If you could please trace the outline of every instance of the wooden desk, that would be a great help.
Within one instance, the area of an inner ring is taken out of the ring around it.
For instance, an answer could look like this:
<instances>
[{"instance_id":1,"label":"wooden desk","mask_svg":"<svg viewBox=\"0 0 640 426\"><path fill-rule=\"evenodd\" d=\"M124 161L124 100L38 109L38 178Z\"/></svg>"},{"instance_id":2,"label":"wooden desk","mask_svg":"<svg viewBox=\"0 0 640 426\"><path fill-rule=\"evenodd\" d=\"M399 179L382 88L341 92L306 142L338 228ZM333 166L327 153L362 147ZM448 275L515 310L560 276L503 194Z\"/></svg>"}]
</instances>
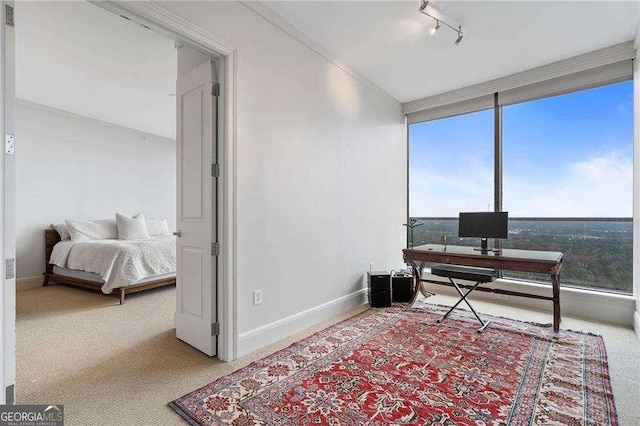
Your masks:
<instances>
[{"instance_id":1,"label":"wooden desk","mask_svg":"<svg viewBox=\"0 0 640 426\"><path fill-rule=\"evenodd\" d=\"M558 333L561 319L560 300L560 271L562 264L563 253L526 250L506 249L496 252L490 250L486 252L476 251L473 247L430 244L403 250L403 260L412 268L414 279L414 290L411 304L415 300L419 291L424 291L423 282L429 282L446 285L452 285L447 282L428 280L422 278L423 267L426 262L483 267L496 269L549 274L552 282L552 297L535 295L519 292L487 288L477 288L476 291L485 291L515 296L549 300L553 302L553 332Z\"/></svg>"}]
</instances>

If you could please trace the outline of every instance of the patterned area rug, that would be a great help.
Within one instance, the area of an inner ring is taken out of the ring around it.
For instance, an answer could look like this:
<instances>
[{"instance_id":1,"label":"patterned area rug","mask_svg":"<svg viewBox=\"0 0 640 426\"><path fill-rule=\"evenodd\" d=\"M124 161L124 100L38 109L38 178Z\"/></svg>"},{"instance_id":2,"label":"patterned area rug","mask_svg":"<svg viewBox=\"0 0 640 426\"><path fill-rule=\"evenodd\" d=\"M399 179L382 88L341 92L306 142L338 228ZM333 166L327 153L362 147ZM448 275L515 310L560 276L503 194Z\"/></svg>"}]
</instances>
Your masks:
<instances>
[{"instance_id":1,"label":"patterned area rug","mask_svg":"<svg viewBox=\"0 0 640 426\"><path fill-rule=\"evenodd\" d=\"M385 309L370 309L173 401L169 405L192 424L207 425L229 424L234 425L384 425L391 424L450 425L618 425L612 393L604 344L602 337L562 330L558 339L553 339L550 327L484 315L493 322L482 334L477 334L478 322L464 311L456 312L440 325L435 321L447 308L417 302L414 307L398 306Z\"/></svg>"}]
</instances>

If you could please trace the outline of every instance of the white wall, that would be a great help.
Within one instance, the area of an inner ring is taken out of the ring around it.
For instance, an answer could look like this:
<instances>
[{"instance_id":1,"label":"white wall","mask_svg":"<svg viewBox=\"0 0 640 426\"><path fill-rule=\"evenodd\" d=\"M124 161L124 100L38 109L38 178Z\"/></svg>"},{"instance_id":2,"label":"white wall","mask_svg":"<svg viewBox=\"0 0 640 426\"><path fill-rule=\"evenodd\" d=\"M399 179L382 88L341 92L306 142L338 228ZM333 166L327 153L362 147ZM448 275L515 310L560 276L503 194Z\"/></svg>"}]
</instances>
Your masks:
<instances>
[{"instance_id":1,"label":"white wall","mask_svg":"<svg viewBox=\"0 0 640 426\"><path fill-rule=\"evenodd\" d=\"M179 43L178 42L176 47L177 51L177 76L182 77L206 62L211 60L211 57L196 50L190 46Z\"/></svg>"},{"instance_id":2,"label":"white wall","mask_svg":"<svg viewBox=\"0 0 640 426\"><path fill-rule=\"evenodd\" d=\"M237 279L239 356L364 301L364 275L372 262L379 270L401 266L406 205L406 129L403 116L397 106L244 5L236 2L161 2L160 6L170 10L237 47ZM256 307L252 304L253 289L263 289L264 303Z\"/></svg>"},{"instance_id":3,"label":"white wall","mask_svg":"<svg viewBox=\"0 0 640 426\"><path fill-rule=\"evenodd\" d=\"M17 278L40 276L45 270L44 247L44 230L52 223L59 223L68 218L90 219L115 218L115 212L134 214L141 211L148 217L169 219L171 230L175 225L175 198L176 186L175 141L35 104L18 101L16 117L17 221Z\"/></svg>"}]
</instances>

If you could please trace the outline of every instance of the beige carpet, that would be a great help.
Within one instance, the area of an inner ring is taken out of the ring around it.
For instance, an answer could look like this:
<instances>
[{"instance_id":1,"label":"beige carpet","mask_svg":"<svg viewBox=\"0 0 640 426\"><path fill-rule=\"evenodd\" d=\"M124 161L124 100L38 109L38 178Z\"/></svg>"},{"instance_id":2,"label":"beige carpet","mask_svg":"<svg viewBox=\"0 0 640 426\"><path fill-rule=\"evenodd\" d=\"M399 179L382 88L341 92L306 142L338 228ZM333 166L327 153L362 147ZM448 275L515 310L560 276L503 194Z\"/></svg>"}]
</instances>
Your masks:
<instances>
[{"instance_id":1,"label":"beige carpet","mask_svg":"<svg viewBox=\"0 0 640 426\"><path fill-rule=\"evenodd\" d=\"M364 309L360 308L234 362L225 364L212 359L176 339L173 324L175 289L165 288L128 296L125 305L119 306L116 298L62 285L17 292L17 398L19 404L65 404L66 425L159 425L186 424L165 404L174 399L318 330ZM630 329L569 318L563 318L562 328L595 332L603 335L608 349L613 388L622 426L640 424L640 409L637 402L640 394L640 344ZM476 306L482 312L540 322L548 322L552 319L548 313L531 312L477 301ZM435 303L450 303L451 298L440 296L430 299Z\"/></svg>"}]
</instances>

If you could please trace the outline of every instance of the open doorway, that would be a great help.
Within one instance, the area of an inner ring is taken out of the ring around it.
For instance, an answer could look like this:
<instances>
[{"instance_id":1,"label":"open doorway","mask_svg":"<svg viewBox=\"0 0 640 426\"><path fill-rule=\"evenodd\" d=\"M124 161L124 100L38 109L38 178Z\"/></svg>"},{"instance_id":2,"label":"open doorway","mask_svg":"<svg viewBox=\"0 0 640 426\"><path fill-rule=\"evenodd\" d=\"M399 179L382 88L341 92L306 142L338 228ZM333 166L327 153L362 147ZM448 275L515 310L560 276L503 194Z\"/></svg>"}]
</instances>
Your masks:
<instances>
[{"instance_id":1,"label":"open doorway","mask_svg":"<svg viewBox=\"0 0 640 426\"><path fill-rule=\"evenodd\" d=\"M172 41L88 3L81 2L59 3L17 3L16 14L21 17L16 30L16 135L22 141L16 153L17 265L18 288L42 285L43 264L47 271L46 281L89 286L100 281L98 290L125 295L128 288L139 289L138 282L156 276L169 281L175 274L175 255L147 268L139 265L127 272L116 264L112 271L104 268L91 268L72 258L51 261L53 244L61 240L87 241L133 237L170 235L176 224L175 84L177 72L177 57ZM141 220L131 221L132 225L145 223L143 235L121 235L116 224L116 212L130 217L142 212ZM56 244L54 258L73 256L81 247L60 248L73 243ZM65 220L71 221L71 236ZM138 259L128 258L134 264Z\"/></svg>"},{"instance_id":2,"label":"open doorway","mask_svg":"<svg viewBox=\"0 0 640 426\"><path fill-rule=\"evenodd\" d=\"M39 11L42 20L51 22L50 29L56 31L61 20L78 22L78 31L107 30L108 36L70 37L85 43L92 53L83 53L80 47L61 54L50 50L64 45L57 40L49 40L40 33L31 44L50 53L51 58L31 61L50 66L39 68L50 80L49 101L43 101L41 88L35 88L31 95L22 95L22 82L18 79L18 97L17 116L17 137L24 140L23 158L17 160L18 232L26 235L17 250L19 287L36 287L42 277L30 269L46 254L43 230L51 224L69 224L66 219L106 219L119 211L131 216L138 211L165 224L161 233L185 231L186 251L175 259L179 270L182 259L186 271L193 272L195 258L215 257L213 242L217 241L214 224L218 206L215 202L217 176L213 176L216 163L215 127L209 128L210 154L201 149L207 136L203 131L190 145L184 136L203 124L192 121L195 93L217 98L217 86L213 82L215 68L208 55L183 43L176 44L142 27L87 3L36 3L17 6L16 14L27 19L28 7L53 9ZM121 306L115 298L67 287L31 288L28 298L18 294L18 402L31 402L21 398L21 384L35 383L34 403L39 391L53 386L60 389L60 368L64 362L71 380L79 380L79 371L100 374L139 359L140 365L148 366L147 355L158 361L175 350L184 351L186 346L176 340L172 330L180 316L205 318L207 339L215 332L215 291L209 293L211 302L206 316L201 283L189 279L176 293L171 288L139 293ZM100 63L110 52L120 52L132 46L131 62L149 65L153 52L149 35L162 40L162 49L171 48L173 78L152 79L155 69L133 79L125 64L115 61ZM209 208L209 215L200 215L209 222L209 236L201 241L186 240L200 228L185 229L197 222L194 205ZM201 338L201 321L181 322L177 336L193 345L192 340ZM96 55L92 71L70 76L69 68L79 67L90 54ZM177 122L180 129L187 128L177 150L170 137ZM210 77L200 80L200 92L194 92L193 75L208 67ZM138 36L114 48L109 42L134 33ZM209 183L185 195L185 188L191 189L205 174ZM214 126L216 101L211 100L207 115ZM197 161L201 166L198 175L184 167L185 161L192 165ZM178 97L178 121L175 104L171 105L169 118L160 106L173 103ZM104 18L121 27L115 30L95 21ZM18 30L17 56L19 69L23 48ZM44 362L39 367L24 358L33 354ZM117 98L116 93L135 93L138 99ZM216 280L219 271L210 268L209 282ZM197 266L204 269L216 263L210 260ZM98 76L98 81L83 81L86 75ZM192 193L210 195L196 201ZM20 373L29 370L36 373L22 378ZM100 55L98 44L108 49ZM76 109L83 102L87 112ZM56 59L67 65L57 68ZM170 89L160 83L171 81ZM47 355L46 348L58 348ZM52 374L47 376L44 370L50 367ZM125 378L116 372L110 377ZM38 28L46 30L47 26L41 23ZM81 13L95 14L93 19ZM144 335L141 324L148 326ZM132 332L125 339L123 331Z\"/></svg>"}]
</instances>

